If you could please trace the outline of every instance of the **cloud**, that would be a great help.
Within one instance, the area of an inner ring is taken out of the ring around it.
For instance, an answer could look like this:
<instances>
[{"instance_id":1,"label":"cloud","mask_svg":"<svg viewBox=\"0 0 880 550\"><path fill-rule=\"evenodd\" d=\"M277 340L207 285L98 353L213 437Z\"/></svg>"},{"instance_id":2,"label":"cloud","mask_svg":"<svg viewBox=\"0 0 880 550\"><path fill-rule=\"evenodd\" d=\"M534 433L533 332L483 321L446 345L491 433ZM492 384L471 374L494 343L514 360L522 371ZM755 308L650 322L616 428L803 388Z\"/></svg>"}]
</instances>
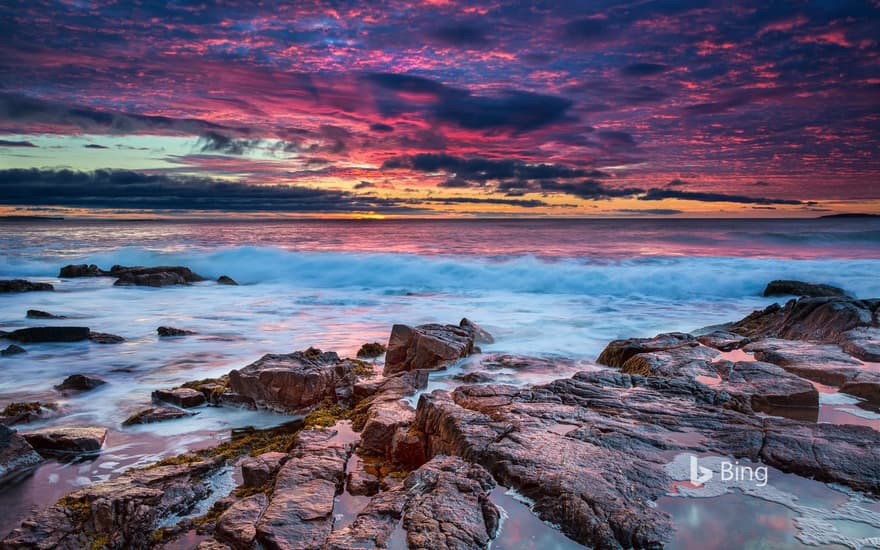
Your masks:
<instances>
[{"instance_id":1,"label":"cloud","mask_svg":"<svg viewBox=\"0 0 880 550\"><path fill-rule=\"evenodd\" d=\"M418 208L396 200L356 195L347 192L298 186L259 186L199 177L172 176L161 174L152 174L123 170L99 170L88 172L65 170L7 169L0 171L0 203L11 205L43 205L90 208L122 208L145 209L212 210L248 212L269 211L311 213L346 212L418 212Z\"/></svg>"},{"instance_id":2,"label":"cloud","mask_svg":"<svg viewBox=\"0 0 880 550\"><path fill-rule=\"evenodd\" d=\"M660 208L656 209L633 209L625 208L623 209L618 209L615 211L622 213L636 214L647 215L672 215L681 214L685 211L674 209L664 209Z\"/></svg>"},{"instance_id":3,"label":"cloud","mask_svg":"<svg viewBox=\"0 0 880 550\"><path fill-rule=\"evenodd\" d=\"M19 148L19 147L30 148L34 148L39 147L33 143L29 141L0 140L0 147Z\"/></svg>"},{"instance_id":4,"label":"cloud","mask_svg":"<svg viewBox=\"0 0 880 550\"><path fill-rule=\"evenodd\" d=\"M650 201L669 199L675 199L699 201L704 202L727 202L747 204L752 204L771 205L775 204L784 205L797 205L804 204L803 201L791 199L777 199L724 194L722 193L686 191L666 188L667 189L651 188L642 196L638 199Z\"/></svg>"},{"instance_id":5,"label":"cloud","mask_svg":"<svg viewBox=\"0 0 880 550\"><path fill-rule=\"evenodd\" d=\"M592 17L587 17L568 22L563 27L563 36L565 40L572 43L582 45L592 45L605 40L610 35L608 24L604 19Z\"/></svg>"},{"instance_id":6,"label":"cloud","mask_svg":"<svg viewBox=\"0 0 880 550\"><path fill-rule=\"evenodd\" d=\"M486 36L484 29L475 25L467 23L454 23L445 25L431 30L428 34L429 38L442 45L453 47L458 47L468 49L479 49L488 46L489 41Z\"/></svg>"},{"instance_id":7,"label":"cloud","mask_svg":"<svg viewBox=\"0 0 880 550\"><path fill-rule=\"evenodd\" d=\"M420 172L441 172L453 175L463 180L482 183L489 181L514 180L518 182L541 179L601 178L608 177L607 173L594 169L576 168L553 164L542 163L532 164L514 159L493 160L480 157L465 158L444 154L423 153L410 156L395 157L384 162L382 169L392 169L407 168Z\"/></svg>"},{"instance_id":8,"label":"cloud","mask_svg":"<svg viewBox=\"0 0 880 550\"><path fill-rule=\"evenodd\" d=\"M558 192L575 196L585 199L595 200L619 197L633 196L644 192L643 189L633 187L621 188L610 188L595 180L583 180L585 181L573 182L541 181L540 188L544 191Z\"/></svg>"},{"instance_id":9,"label":"cloud","mask_svg":"<svg viewBox=\"0 0 880 550\"><path fill-rule=\"evenodd\" d=\"M390 125L382 123L372 123L370 126L370 130L381 133L389 133L394 131L394 127Z\"/></svg>"},{"instance_id":10,"label":"cloud","mask_svg":"<svg viewBox=\"0 0 880 550\"><path fill-rule=\"evenodd\" d=\"M641 62L643 63L636 63L625 66L621 68L621 73L625 76L633 77L650 76L662 73L668 70L667 66L662 64Z\"/></svg>"},{"instance_id":11,"label":"cloud","mask_svg":"<svg viewBox=\"0 0 880 550\"><path fill-rule=\"evenodd\" d=\"M210 131L205 133L199 140L198 146L202 152L212 152L223 153L233 155L241 155L261 145L262 140L258 139L238 139L232 138L217 132Z\"/></svg>"}]
</instances>

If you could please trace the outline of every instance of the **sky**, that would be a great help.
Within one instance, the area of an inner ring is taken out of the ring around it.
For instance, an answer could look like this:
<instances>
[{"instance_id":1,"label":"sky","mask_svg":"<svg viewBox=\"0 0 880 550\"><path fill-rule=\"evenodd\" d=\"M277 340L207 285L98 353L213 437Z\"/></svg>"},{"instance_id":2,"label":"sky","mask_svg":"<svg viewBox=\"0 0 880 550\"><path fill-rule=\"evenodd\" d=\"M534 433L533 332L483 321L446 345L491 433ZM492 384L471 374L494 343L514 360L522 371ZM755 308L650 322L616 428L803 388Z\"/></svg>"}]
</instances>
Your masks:
<instances>
[{"instance_id":1,"label":"sky","mask_svg":"<svg viewBox=\"0 0 880 550\"><path fill-rule=\"evenodd\" d=\"M0 215L35 214L102 216L204 215L378 217L464 216L653 217L801 217L846 212L880 212L880 1L760 2L633 1L629 2L484 2L451 0L344 2L227 1L221 3L9 0L0 14Z\"/></svg>"}]
</instances>

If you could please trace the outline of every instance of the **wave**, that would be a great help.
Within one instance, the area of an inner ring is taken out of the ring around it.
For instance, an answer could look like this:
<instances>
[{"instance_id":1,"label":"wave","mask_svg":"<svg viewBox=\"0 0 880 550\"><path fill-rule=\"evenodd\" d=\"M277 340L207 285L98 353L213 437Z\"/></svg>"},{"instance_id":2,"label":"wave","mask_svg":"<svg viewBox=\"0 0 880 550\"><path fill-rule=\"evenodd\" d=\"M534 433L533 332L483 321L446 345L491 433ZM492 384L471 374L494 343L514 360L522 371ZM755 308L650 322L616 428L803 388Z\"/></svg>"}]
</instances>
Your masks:
<instances>
[{"instance_id":1,"label":"wave","mask_svg":"<svg viewBox=\"0 0 880 550\"><path fill-rule=\"evenodd\" d=\"M386 294L495 292L564 294L594 296L639 296L685 300L698 297L733 298L758 295L769 280L794 279L835 284L863 297L880 296L880 260L862 259L805 260L727 257L656 257L620 260L567 259L550 260L529 256L495 258L472 256L425 256L396 253L299 252L269 247L235 247L221 249L162 252L141 248L126 248L87 257L56 259L44 257L8 256L0 258L0 277L56 277L61 264L87 262L107 267L114 264L135 265L186 265L208 278L227 274L243 284L295 285L300 288L344 288L371 290Z\"/></svg>"}]
</instances>

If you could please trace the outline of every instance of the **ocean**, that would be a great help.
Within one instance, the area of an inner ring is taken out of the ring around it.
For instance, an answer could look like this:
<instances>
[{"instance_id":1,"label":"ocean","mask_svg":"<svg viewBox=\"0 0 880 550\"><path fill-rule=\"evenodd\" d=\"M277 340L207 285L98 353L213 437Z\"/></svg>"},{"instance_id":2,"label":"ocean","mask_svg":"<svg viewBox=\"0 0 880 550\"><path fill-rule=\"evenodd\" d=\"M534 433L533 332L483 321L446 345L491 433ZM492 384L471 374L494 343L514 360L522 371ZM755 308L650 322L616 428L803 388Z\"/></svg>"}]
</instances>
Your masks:
<instances>
[{"instance_id":1,"label":"ocean","mask_svg":"<svg viewBox=\"0 0 880 550\"><path fill-rule=\"evenodd\" d=\"M150 391L225 373L269 353L284 353L313 346L352 356L364 342L386 342L393 323L457 322L466 316L489 330L497 340L482 351L562 358L559 369L509 381L521 384L549 381L588 368L609 340L674 331L688 331L741 318L780 299L762 297L762 289L772 279L796 279L837 285L860 297L880 297L880 221L873 219L753 220L457 220L110 221L41 220L0 222L0 278L22 278L53 283L57 291L0 295L0 331L47 324L79 325L125 337L123 345L99 345L87 343L33 345L25 355L0 358L0 406L13 401L56 401L67 414L42 424L100 425L112 429L105 451L96 461L73 464L50 462L13 489L0 493L0 506L12 511L0 517L0 535L17 525L32 506L45 506L75 487L111 477L132 466L145 465L166 456L214 444L239 425L271 426L287 418L273 413L207 408L191 419L121 429L121 420L150 403ZM185 265L209 279L230 275L240 286L219 286L212 281L171 288L114 287L112 278L57 279L60 267L74 263L94 263L107 270L113 265ZM84 396L62 397L51 388L71 373L98 374L110 384ZM159 340L155 329L164 324L197 332L193 337ZM68 317L57 321L24 318L30 308ZM433 377L428 390L454 385L450 372Z\"/></svg>"}]
</instances>

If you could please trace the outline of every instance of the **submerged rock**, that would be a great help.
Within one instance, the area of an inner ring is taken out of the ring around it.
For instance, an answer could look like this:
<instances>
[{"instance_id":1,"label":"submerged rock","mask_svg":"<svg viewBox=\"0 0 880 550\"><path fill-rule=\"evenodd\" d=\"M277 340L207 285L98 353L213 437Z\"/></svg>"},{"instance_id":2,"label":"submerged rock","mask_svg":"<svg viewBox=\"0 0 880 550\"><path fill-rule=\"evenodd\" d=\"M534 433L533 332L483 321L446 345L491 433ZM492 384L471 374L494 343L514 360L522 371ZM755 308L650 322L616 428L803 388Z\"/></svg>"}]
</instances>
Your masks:
<instances>
[{"instance_id":1,"label":"submerged rock","mask_svg":"<svg viewBox=\"0 0 880 550\"><path fill-rule=\"evenodd\" d=\"M79 374L69 375L61 384L55 386L55 389L61 391L73 391L82 392L94 389L107 383L102 379L94 376Z\"/></svg>"},{"instance_id":2,"label":"submerged rock","mask_svg":"<svg viewBox=\"0 0 880 550\"><path fill-rule=\"evenodd\" d=\"M171 272L159 272L155 273L124 273L114 282L114 286L141 286L160 287L176 285L183 285L187 284L187 280L177 273Z\"/></svg>"},{"instance_id":3,"label":"submerged rock","mask_svg":"<svg viewBox=\"0 0 880 550\"><path fill-rule=\"evenodd\" d=\"M765 297L789 295L808 297L844 297L848 295L843 289L830 285L809 283L793 280L774 280L767 285L763 293Z\"/></svg>"},{"instance_id":4,"label":"submerged rock","mask_svg":"<svg viewBox=\"0 0 880 550\"><path fill-rule=\"evenodd\" d=\"M176 275L188 283L203 281L206 279L193 272L190 268L182 266L158 266L152 267L115 265L111 267L110 274L121 279L126 279L131 278L138 279L152 275L157 275L172 274Z\"/></svg>"},{"instance_id":5,"label":"submerged rock","mask_svg":"<svg viewBox=\"0 0 880 550\"><path fill-rule=\"evenodd\" d=\"M11 532L0 544L4 548L11 549L38 548L43 549L78 550L84 548L107 548L115 550L153 547L149 537L162 521L174 515L188 513L200 501L207 497L212 489L209 477L221 468L225 461L219 457L212 459L196 459L186 464L167 465L137 470L129 470L113 480L96 483L75 491L48 508L35 513L18 528Z\"/></svg>"},{"instance_id":6,"label":"submerged rock","mask_svg":"<svg viewBox=\"0 0 880 550\"><path fill-rule=\"evenodd\" d=\"M156 390L152 392L152 399L155 401L160 401L173 404L183 408L190 408L199 406L206 403L206 396L199 390L183 387L178 387L180 388Z\"/></svg>"},{"instance_id":7,"label":"submerged rock","mask_svg":"<svg viewBox=\"0 0 880 550\"><path fill-rule=\"evenodd\" d=\"M350 360L341 360L337 354L311 348L287 354L269 354L239 370L232 370L229 374L229 387L233 393L252 401L257 407L286 412L299 412L323 402L348 401L357 378L354 372L354 362Z\"/></svg>"},{"instance_id":8,"label":"submerged rock","mask_svg":"<svg viewBox=\"0 0 880 550\"><path fill-rule=\"evenodd\" d=\"M26 318L49 319L65 319L66 317L62 315L57 315L46 312L41 310L29 309L26 313Z\"/></svg>"},{"instance_id":9,"label":"submerged rock","mask_svg":"<svg viewBox=\"0 0 880 550\"><path fill-rule=\"evenodd\" d=\"M33 291L54 291L54 286L48 283L33 282L22 279L14 279L10 280L0 280L0 293L24 292Z\"/></svg>"},{"instance_id":10,"label":"submerged rock","mask_svg":"<svg viewBox=\"0 0 880 550\"><path fill-rule=\"evenodd\" d=\"M20 329L7 333L5 338L25 343L68 342L80 341L89 339L91 330L87 327L57 326L49 326L45 327L32 327Z\"/></svg>"},{"instance_id":11,"label":"submerged rock","mask_svg":"<svg viewBox=\"0 0 880 550\"><path fill-rule=\"evenodd\" d=\"M400 372L419 369L435 369L443 367L448 363L469 356L474 350L474 334L470 331L454 325L427 324L414 327L397 324L392 327L386 354L384 372L386 376Z\"/></svg>"},{"instance_id":12,"label":"submerged rock","mask_svg":"<svg viewBox=\"0 0 880 550\"><path fill-rule=\"evenodd\" d=\"M10 356L19 354L26 353L25 349L15 344L11 344L2 350L0 350L0 356Z\"/></svg>"},{"instance_id":13,"label":"submerged rock","mask_svg":"<svg viewBox=\"0 0 880 550\"><path fill-rule=\"evenodd\" d=\"M221 275L217 280L218 284L234 286L238 286L238 284L235 280L228 276L224 275Z\"/></svg>"},{"instance_id":14,"label":"submerged rock","mask_svg":"<svg viewBox=\"0 0 880 550\"><path fill-rule=\"evenodd\" d=\"M107 429L100 427L55 427L22 433L22 435L34 449L39 452L53 454L82 454L99 452L107 435Z\"/></svg>"},{"instance_id":15,"label":"submerged rock","mask_svg":"<svg viewBox=\"0 0 880 550\"><path fill-rule=\"evenodd\" d=\"M59 274L59 278L70 278L95 277L108 275L108 273L103 271L96 264L73 264L62 267Z\"/></svg>"},{"instance_id":16,"label":"submerged rock","mask_svg":"<svg viewBox=\"0 0 880 550\"><path fill-rule=\"evenodd\" d=\"M0 424L7 426L31 422L42 419L56 412L57 405L54 403L28 402L14 402L6 406L0 413Z\"/></svg>"},{"instance_id":17,"label":"submerged rock","mask_svg":"<svg viewBox=\"0 0 880 550\"><path fill-rule=\"evenodd\" d=\"M386 352L386 347L382 344L378 342L373 342L371 343L366 343L361 346L357 353L357 358L375 358L380 356Z\"/></svg>"},{"instance_id":18,"label":"submerged rock","mask_svg":"<svg viewBox=\"0 0 880 550\"><path fill-rule=\"evenodd\" d=\"M124 337L112 334L90 331L89 338L90 341L100 344L116 344L121 343L125 341Z\"/></svg>"},{"instance_id":19,"label":"submerged rock","mask_svg":"<svg viewBox=\"0 0 880 550\"><path fill-rule=\"evenodd\" d=\"M197 334L193 331L187 330L166 326L161 326L157 328L157 333L159 337L174 337L181 336Z\"/></svg>"},{"instance_id":20,"label":"submerged rock","mask_svg":"<svg viewBox=\"0 0 880 550\"><path fill-rule=\"evenodd\" d=\"M0 423L0 485L13 481L19 477L25 475L41 462L42 458L20 434Z\"/></svg>"},{"instance_id":21,"label":"submerged rock","mask_svg":"<svg viewBox=\"0 0 880 550\"><path fill-rule=\"evenodd\" d=\"M160 406L161 407L151 407L140 411L130 416L123 422L123 426L127 426L152 423L176 419L185 417L194 416L196 413L176 408Z\"/></svg>"}]
</instances>

